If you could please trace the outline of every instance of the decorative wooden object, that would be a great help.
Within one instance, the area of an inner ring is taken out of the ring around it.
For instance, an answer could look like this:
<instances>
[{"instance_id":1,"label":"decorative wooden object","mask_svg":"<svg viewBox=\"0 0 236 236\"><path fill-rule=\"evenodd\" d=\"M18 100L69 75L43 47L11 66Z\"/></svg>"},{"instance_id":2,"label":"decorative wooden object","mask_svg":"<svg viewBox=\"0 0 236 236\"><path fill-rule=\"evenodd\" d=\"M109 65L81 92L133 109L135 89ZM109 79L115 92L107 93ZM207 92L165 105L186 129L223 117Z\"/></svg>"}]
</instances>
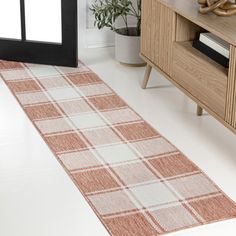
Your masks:
<instances>
[{"instance_id":1,"label":"decorative wooden object","mask_svg":"<svg viewBox=\"0 0 236 236\"><path fill-rule=\"evenodd\" d=\"M218 17L213 14L205 15L199 13L199 6L197 0L142 0L142 22L141 45L141 57L148 63L142 87L146 88L152 67L156 69L160 72L180 90L197 103L197 115L202 115L203 109L209 113L231 130L236 133L236 15L229 17ZM201 32L210 32L230 43L230 63L229 70L223 67L192 47L192 40L197 39Z\"/></svg>"},{"instance_id":2,"label":"decorative wooden object","mask_svg":"<svg viewBox=\"0 0 236 236\"><path fill-rule=\"evenodd\" d=\"M214 12L216 15L221 16L230 16L236 14L236 1L233 2L229 0L198 0L199 5L200 3L200 7L199 11L204 14L205 14L209 12Z\"/></svg>"}]
</instances>

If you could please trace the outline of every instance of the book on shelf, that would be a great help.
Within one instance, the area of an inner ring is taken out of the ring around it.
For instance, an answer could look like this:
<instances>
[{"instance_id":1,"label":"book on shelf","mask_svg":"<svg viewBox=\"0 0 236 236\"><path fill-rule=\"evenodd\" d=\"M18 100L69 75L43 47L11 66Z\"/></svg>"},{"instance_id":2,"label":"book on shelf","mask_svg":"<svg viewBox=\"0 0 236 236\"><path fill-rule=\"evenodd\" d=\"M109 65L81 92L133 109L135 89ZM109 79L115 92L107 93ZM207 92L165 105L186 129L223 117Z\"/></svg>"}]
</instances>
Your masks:
<instances>
[{"instance_id":1,"label":"book on shelf","mask_svg":"<svg viewBox=\"0 0 236 236\"><path fill-rule=\"evenodd\" d=\"M193 43L193 47L197 49L201 52L206 55L210 58L223 66L227 68L229 67L229 57L230 45L223 40L216 36L210 33L204 33L200 34L199 40L194 40Z\"/></svg>"},{"instance_id":2,"label":"book on shelf","mask_svg":"<svg viewBox=\"0 0 236 236\"><path fill-rule=\"evenodd\" d=\"M217 36L211 33L201 33L200 36L199 41L200 41L206 45L219 53L225 57L229 59L230 44L225 41Z\"/></svg>"}]
</instances>

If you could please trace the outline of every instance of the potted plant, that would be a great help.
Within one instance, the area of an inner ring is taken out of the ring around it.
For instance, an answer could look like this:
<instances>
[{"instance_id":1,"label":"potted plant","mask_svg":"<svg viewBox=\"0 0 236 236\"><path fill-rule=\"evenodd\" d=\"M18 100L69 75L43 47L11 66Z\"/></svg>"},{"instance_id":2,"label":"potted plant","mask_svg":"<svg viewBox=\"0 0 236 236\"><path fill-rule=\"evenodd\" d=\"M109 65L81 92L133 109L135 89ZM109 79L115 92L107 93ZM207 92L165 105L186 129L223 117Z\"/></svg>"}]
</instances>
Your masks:
<instances>
[{"instance_id":1,"label":"potted plant","mask_svg":"<svg viewBox=\"0 0 236 236\"><path fill-rule=\"evenodd\" d=\"M116 34L115 38L116 58L119 62L131 65L144 65L144 61L140 58L139 54L140 50L140 44L141 22L141 0L95 0L90 9L95 17L95 25L100 29L107 27L114 31ZM128 17L134 17L137 21L136 27L130 27L128 23ZM122 19L124 23L124 27L121 28L117 27L117 19Z\"/></svg>"}]
</instances>

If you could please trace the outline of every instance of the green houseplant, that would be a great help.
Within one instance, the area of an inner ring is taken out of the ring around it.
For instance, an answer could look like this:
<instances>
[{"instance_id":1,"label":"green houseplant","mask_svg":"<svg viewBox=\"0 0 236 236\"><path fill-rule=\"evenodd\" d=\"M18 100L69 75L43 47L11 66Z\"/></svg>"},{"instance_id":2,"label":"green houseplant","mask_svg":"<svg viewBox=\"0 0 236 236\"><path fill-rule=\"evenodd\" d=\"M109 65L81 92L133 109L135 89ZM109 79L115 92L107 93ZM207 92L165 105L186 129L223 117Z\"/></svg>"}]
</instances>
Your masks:
<instances>
[{"instance_id":1,"label":"green houseplant","mask_svg":"<svg viewBox=\"0 0 236 236\"><path fill-rule=\"evenodd\" d=\"M116 59L121 62L126 64L139 65L144 64L143 60L139 57L140 45L141 21L141 0L95 0L90 9L95 17L95 26L99 29L105 28L105 27L109 28L116 33L116 44L115 42L116 50ZM136 26L129 26L129 18L134 17L136 20ZM120 28L116 25L118 20L122 19L124 26Z\"/></svg>"}]
</instances>

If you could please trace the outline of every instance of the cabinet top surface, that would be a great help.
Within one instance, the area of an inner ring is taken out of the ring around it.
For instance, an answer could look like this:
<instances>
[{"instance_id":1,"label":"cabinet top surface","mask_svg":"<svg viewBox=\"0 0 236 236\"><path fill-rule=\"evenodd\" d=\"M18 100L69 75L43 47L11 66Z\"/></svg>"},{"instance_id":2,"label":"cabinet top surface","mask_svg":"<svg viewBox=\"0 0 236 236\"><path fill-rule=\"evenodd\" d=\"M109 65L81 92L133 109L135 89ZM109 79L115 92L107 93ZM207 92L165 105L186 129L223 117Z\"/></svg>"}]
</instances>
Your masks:
<instances>
[{"instance_id":1,"label":"cabinet top surface","mask_svg":"<svg viewBox=\"0 0 236 236\"><path fill-rule=\"evenodd\" d=\"M236 46L236 15L228 17L224 17L216 16L215 14L211 13L204 15L198 12L199 6L196 0L156 0L158 1L189 20L207 30L220 37L225 40L231 44Z\"/></svg>"}]
</instances>

